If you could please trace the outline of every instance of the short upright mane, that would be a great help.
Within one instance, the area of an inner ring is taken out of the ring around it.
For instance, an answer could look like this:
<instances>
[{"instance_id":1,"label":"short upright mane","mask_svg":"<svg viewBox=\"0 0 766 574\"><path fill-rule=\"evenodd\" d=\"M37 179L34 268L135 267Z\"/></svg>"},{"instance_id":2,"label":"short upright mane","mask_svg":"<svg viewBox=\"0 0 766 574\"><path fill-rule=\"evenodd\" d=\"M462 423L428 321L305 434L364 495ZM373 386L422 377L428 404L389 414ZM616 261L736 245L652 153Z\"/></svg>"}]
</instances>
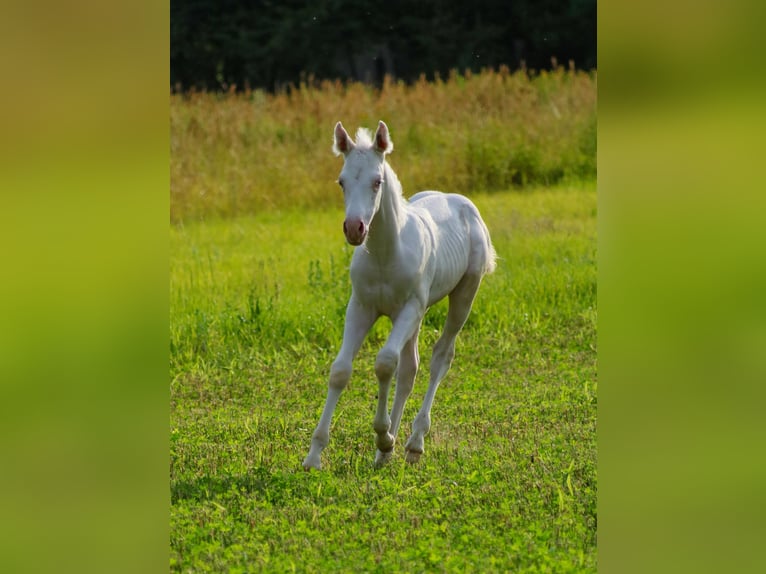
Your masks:
<instances>
[{"instance_id":1,"label":"short upright mane","mask_svg":"<svg viewBox=\"0 0 766 574\"><path fill-rule=\"evenodd\" d=\"M356 146L362 146L366 148L372 148L372 136L370 132L367 128L359 127L356 133Z\"/></svg>"}]
</instances>

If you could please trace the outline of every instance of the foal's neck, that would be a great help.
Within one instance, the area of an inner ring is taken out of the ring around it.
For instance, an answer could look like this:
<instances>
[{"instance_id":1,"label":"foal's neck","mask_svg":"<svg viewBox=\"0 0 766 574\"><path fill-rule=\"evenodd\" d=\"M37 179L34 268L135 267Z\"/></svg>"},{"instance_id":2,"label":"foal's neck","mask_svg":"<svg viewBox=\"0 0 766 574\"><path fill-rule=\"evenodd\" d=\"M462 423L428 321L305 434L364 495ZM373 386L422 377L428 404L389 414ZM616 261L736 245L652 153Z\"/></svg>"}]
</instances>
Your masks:
<instances>
[{"instance_id":1,"label":"foal's neck","mask_svg":"<svg viewBox=\"0 0 766 574\"><path fill-rule=\"evenodd\" d=\"M391 258L397 254L399 246L399 236L406 217L406 203L401 193L401 187L398 178L391 167L386 163L384 167L384 181L380 191L381 195L380 206L371 223L368 237L366 243L367 250L370 255L383 261Z\"/></svg>"}]
</instances>

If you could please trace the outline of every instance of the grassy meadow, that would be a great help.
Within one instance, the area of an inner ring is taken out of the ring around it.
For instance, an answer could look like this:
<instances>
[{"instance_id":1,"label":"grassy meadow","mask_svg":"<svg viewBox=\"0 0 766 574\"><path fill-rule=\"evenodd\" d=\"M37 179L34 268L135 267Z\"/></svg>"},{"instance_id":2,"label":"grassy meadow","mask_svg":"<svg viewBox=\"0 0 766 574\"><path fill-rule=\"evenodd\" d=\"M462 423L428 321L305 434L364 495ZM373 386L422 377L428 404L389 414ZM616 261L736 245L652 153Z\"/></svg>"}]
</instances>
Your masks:
<instances>
[{"instance_id":1,"label":"grassy meadow","mask_svg":"<svg viewBox=\"0 0 766 574\"><path fill-rule=\"evenodd\" d=\"M364 86L326 83L281 94L174 95L171 100L172 183L170 243L170 567L173 572L417 572L596 571L596 228L595 141L594 77L561 71L533 77L500 71L407 86L389 82L378 92ZM334 182L342 162L329 152L333 123L340 118L352 134L359 124L373 127L378 118L388 122L396 148L390 160L408 195L427 187L470 194L484 216L500 259L496 273L486 278L458 342L455 360L436 397L423 457L418 465L405 464L402 446L426 389L429 357L447 313L444 301L430 310L420 335L421 369L405 413L392 464L374 470L375 356L391 324L381 318L363 346L336 413L321 472L304 473L301 466L324 401L330 365L340 345L343 315L350 290L347 270L352 251L342 235L342 199ZM521 170L513 151L525 140L532 151L528 171ZM482 169L467 164L470 157L485 157Z\"/></svg>"},{"instance_id":2,"label":"grassy meadow","mask_svg":"<svg viewBox=\"0 0 766 574\"><path fill-rule=\"evenodd\" d=\"M379 119L387 122L396 148L389 160L407 190L439 189L467 194L550 185L570 180L596 179L596 75L561 69L532 75L520 71L511 73L506 69L463 75L455 73L438 82L421 81L411 86L388 80L380 91L360 83L325 82L304 84L273 96L260 91L240 93L171 95L171 218L175 223L190 218L230 216L299 207L312 208L338 205L337 189L333 184L339 169L330 152L334 122L342 121L352 137L360 125L374 130Z\"/></svg>"}]
</instances>

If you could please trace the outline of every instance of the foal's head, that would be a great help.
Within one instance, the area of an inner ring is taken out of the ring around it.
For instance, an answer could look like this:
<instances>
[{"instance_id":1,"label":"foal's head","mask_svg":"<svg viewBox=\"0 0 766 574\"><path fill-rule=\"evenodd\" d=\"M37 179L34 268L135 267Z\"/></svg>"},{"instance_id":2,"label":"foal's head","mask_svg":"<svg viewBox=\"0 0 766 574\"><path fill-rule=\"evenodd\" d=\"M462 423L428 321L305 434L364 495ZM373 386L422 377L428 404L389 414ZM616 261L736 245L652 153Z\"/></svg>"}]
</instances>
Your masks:
<instances>
[{"instance_id":1,"label":"foal's head","mask_svg":"<svg viewBox=\"0 0 766 574\"><path fill-rule=\"evenodd\" d=\"M344 165L337 181L343 190L346 210L343 228L348 242L352 245L361 245L367 237L370 224L379 207L384 178L385 156L394 149L386 124L380 121L374 137L370 140L369 131L360 128L357 132L356 142L352 141L340 121L335 125L333 150L337 155L344 154Z\"/></svg>"}]
</instances>

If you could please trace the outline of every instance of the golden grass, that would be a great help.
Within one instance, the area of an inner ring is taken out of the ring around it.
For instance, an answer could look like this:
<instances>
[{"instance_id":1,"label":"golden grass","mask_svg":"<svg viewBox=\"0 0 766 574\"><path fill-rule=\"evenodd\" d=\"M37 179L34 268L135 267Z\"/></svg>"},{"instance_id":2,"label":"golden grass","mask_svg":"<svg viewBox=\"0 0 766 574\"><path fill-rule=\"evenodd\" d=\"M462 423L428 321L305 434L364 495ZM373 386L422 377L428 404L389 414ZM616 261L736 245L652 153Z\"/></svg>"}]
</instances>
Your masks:
<instances>
[{"instance_id":1,"label":"golden grass","mask_svg":"<svg viewBox=\"0 0 766 574\"><path fill-rule=\"evenodd\" d=\"M171 221L208 217L229 217L244 213L335 205L341 200L335 180L342 162L331 155L333 124L340 119L352 135L360 125L374 129L379 118L388 123L396 149L389 160L400 177L406 196L427 188L467 194L594 177L596 168L596 74L560 68L536 74L502 68L463 75L454 72L447 78L428 83L424 78L411 85L387 79L380 90L363 84L335 81L309 82L273 95L260 91L224 94L200 93L171 95L170 114L171 144Z\"/></svg>"}]
</instances>

